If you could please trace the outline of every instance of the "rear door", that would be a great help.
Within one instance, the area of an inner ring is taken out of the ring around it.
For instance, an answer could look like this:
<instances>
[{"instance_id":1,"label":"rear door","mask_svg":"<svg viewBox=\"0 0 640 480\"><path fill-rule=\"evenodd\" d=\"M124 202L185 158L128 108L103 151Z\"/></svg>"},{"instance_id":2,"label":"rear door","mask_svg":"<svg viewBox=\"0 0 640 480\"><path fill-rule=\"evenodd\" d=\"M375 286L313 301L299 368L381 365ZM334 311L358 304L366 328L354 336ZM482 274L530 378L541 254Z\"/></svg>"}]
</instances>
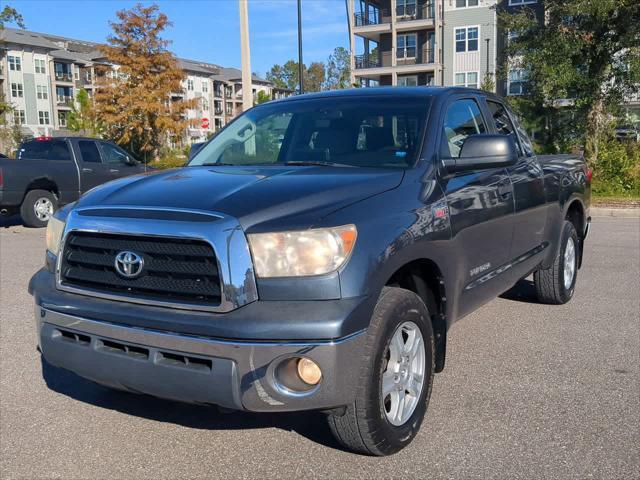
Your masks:
<instances>
[{"instance_id":1,"label":"rear door","mask_svg":"<svg viewBox=\"0 0 640 480\"><path fill-rule=\"evenodd\" d=\"M441 175L441 184L446 196L450 219L452 238L452 254L457 256L456 261L458 268L457 280L460 302L460 313L464 315L507 289L509 285L504 276L504 265L508 262L513 231L513 218L514 206L512 186L506 168L490 168L490 169ZM474 96L464 97L456 96L451 99L445 109L441 139L440 158L459 158L462 146L469 136L489 133L489 124L478 97Z\"/></svg>"},{"instance_id":2,"label":"rear door","mask_svg":"<svg viewBox=\"0 0 640 480\"><path fill-rule=\"evenodd\" d=\"M496 133L512 137L518 146L519 158L516 164L507 168L514 188L515 211L513 240L511 248L511 258L519 261L514 266L514 273L530 268L530 258L535 258L536 251L541 249L544 239L547 211L543 171L528 141L523 141L519 135L515 118L503 103L495 99L487 98L487 105L492 118L492 127ZM528 271L522 271L523 276Z\"/></svg>"},{"instance_id":3,"label":"rear door","mask_svg":"<svg viewBox=\"0 0 640 480\"><path fill-rule=\"evenodd\" d=\"M81 174L81 184L83 193L114 178L110 172L109 166L105 163L103 163L97 141L90 139L83 139L77 141L78 150L81 158L80 166Z\"/></svg>"}]
</instances>

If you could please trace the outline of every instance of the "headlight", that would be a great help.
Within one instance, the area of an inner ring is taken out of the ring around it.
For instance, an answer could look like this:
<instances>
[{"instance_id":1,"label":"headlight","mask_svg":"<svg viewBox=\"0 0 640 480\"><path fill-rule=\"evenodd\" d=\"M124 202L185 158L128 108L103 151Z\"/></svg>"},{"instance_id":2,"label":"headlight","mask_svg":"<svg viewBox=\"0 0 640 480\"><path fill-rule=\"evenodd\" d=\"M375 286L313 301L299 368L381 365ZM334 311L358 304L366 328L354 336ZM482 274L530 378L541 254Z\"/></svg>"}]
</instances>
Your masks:
<instances>
[{"instance_id":1,"label":"headlight","mask_svg":"<svg viewBox=\"0 0 640 480\"><path fill-rule=\"evenodd\" d=\"M46 236L46 246L48 251L57 256L59 252L60 248L60 244L62 236L65 226L65 222L58 219L53 215L49 220L47 225Z\"/></svg>"},{"instance_id":2,"label":"headlight","mask_svg":"<svg viewBox=\"0 0 640 480\"><path fill-rule=\"evenodd\" d=\"M346 262L354 247L357 235L356 225L346 225L338 227L289 232L249 234L248 238L255 266L257 277L287 277L321 275L334 271Z\"/></svg>"}]
</instances>

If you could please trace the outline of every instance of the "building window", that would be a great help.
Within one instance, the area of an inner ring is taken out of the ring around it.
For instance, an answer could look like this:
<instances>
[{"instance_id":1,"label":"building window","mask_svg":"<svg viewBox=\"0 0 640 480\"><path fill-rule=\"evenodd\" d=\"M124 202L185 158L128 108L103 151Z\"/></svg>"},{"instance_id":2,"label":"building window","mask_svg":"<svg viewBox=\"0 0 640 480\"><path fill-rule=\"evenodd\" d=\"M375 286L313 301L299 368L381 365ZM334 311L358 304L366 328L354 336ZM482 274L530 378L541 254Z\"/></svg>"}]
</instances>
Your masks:
<instances>
[{"instance_id":1,"label":"building window","mask_svg":"<svg viewBox=\"0 0 640 480\"><path fill-rule=\"evenodd\" d=\"M225 105L226 110L226 114L229 115L233 115L233 105L231 102L227 102Z\"/></svg>"},{"instance_id":2,"label":"building window","mask_svg":"<svg viewBox=\"0 0 640 480\"><path fill-rule=\"evenodd\" d=\"M13 71L21 71L21 57L17 56L13 56L9 55L8 58L9 69Z\"/></svg>"},{"instance_id":3,"label":"building window","mask_svg":"<svg viewBox=\"0 0 640 480\"><path fill-rule=\"evenodd\" d=\"M73 70L74 70L74 79L76 80L80 80L80 68L76 66L75 66Z\"/></svg>"},{"instance_id":4,"label":"building window","mask_svg":"<svg viewBox=\"0 0 640 480\"><path fill-rule=\"evenodd\" d=\"M14 118L14 124L18 125L22 125L26 123L25 111L23 110L14 110L13 114Z\"/></svg>"},{"instance_id":5,"label":"building window","mask_svg":"<svg viewBox=\"0 0 640 480\"><path fill-rule=\"evenodd\" d=\"M60 127L66 127L67 125L67 113L69 112L59 111L57 117L58 115L58 123Z\"/></svg>"},{"instance_id":6,"label":"building window","mask_svg":"<svg viewBox=\"0 0 640 480\"><path fill-rule=\"evenodd\" d=\"M478 6L479 3L478 0L456 0L456 8L462 8L473 7Z\"/></svg>"},{"instance_id":7,"label":"building window","mask_svg":"<svg viewBox=\"0 0 640 480\"><path fill-rule=\"evenodd\" d=\"M515 69L510 69L508 77L508 94L513 96L522 95L526 93L525 84L528 78L527 70L519 68L513 68Z\"/></svg>"},{"instance_id":8,"label":"building window","mask_svg":"<svg viewBox=\"0 0 640 480\"><path fill-rule=\"evenodd\" d=\"M208 93L208 81L204 80L203 82L202 80L202 92L207 93Z\"/></svg>"},{"instance_id":9,"label":"building window","mask_svg":"<svg viewBox=\"0 0 640 480\"><path fill-rule=\"evenodd\" d=\"M415 58L416 56L417 34L405 34L403 35L397 35L397 58L403 59Z\"/></svg>"},{"instance_id":10,"label":"building window","mask_svg":"<svg viewBox=\"0 0 640 480\"><path fill-rule=\"evenodd\" d=\"M509 5L512 6L523 5L528 4L532 4L537 3L537 0L509 0Z\"/></svg>"},{"instance_id":11,"label":"building window","mask_svg":"<svg viewBox=\"0 0 640 480\"><path fill-rule=\"evenodd\" d=\"M35 59L35 73L45 74L46 73L45 60L43 59Z\"/></svg>"},{"instance_id":12,"label":"building window","mask_svg":"<svg viewBox=\"0 0 640 480\"><path fill-rule=\"evenodd\" d=\"M39 123L41 125L49 125L50 123L49 112L47 111L38 111Z\"/></svg>"},{"instance_id":13,"label":"building window","mask_svg":"<svg viewBox=\"0 0 640 480\"><path fill-rule=\"evenodd\" d=\"M202 98L202 108L204 111L208 111L209 109L209 103L207 99L206 98Z\"/></svg>"},{"instance_id":14,"label":"building window","mask_svg":"<svg viewBox=\"0 0 640 480\"><path fill-rule=\"evenodd\" d=\"M461 87L478 88L478 84L479 72L460 72L455 74L455 85Z\"/></svg>"},{"instance_id":15,"label":"building window","mask_svg":"<svg viewBox=\"0 0 640 480\"><path fill-rule=\"evenodd\" d=\"M414 75L410 76L399 76L398 79L398 86L413 87L418 85L418 79L417 75Z\"/></svg>"},{"instance_id":16,"label":"building window","mask_svg":"<svg viewBox=\"0 0 640 480\"><path fill-rule=\"evenodd\" d=\"M47 86L45 85L39 85L36 87L37 91L37 98L40 99L48 99L48 93Z\"/></svg>"},{"instance_id":17,"label":"building window","mask_svg":"<svg viewBox=\"0 0 640 480\"><path fill-rule=\"evenodd\" d=\"M194 83L192 79L188 79L187 82L187 90L192 91L194 90Z\"/></svg>"},{"instance_id":18,"label":"building window","mask_svg":"<svg viewBox=\"0 0 640 480\"><path fill-rule=\"evenodd\" d=\"M19 83L11 83L11 96L15 98L22 98L23 96L23 85Z\"/></svg>"},{"instance_id":19,"label":"building window","mask_svg":"<svg viewBox=\"0 0 640 480\"><path fill-rule=\"evenodd\" d=\"M461 28L456 28L455 32L456 52L467 52L478 51L478 47L479 27L465 27Z\"/></svg>"}]
</instances>

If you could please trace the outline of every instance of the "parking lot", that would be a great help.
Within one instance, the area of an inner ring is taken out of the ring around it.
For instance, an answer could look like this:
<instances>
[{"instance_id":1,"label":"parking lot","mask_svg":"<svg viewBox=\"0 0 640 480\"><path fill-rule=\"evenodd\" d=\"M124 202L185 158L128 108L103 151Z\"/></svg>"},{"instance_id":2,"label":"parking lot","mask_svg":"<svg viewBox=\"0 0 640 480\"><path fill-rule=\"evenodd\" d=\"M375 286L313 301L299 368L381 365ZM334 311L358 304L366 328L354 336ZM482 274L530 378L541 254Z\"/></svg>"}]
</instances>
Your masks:
<instances>
[{"instance_id":1,"label":"parking lot","mask_svg":"<svg viewBox=\"0 0 640 480\"><path fill-rule=\"evenodd\" d=\"M111 391L51 366L43 368L36 347L32 300L26 291L29 278L44 262L44 232L15 225L0 227L0 477L5 478L300 478L579 478L640 479L640 218L595 218L574 300L563 307L541 305L532 301L532 284L526 281L455 325L449 335L446 370L436 377L428 415L416 440L399 454L386 458L361 457L339 450L319 414L272 415L224 414L213 408L180 404L149 397Z\"/></svg>"}]
</instances>

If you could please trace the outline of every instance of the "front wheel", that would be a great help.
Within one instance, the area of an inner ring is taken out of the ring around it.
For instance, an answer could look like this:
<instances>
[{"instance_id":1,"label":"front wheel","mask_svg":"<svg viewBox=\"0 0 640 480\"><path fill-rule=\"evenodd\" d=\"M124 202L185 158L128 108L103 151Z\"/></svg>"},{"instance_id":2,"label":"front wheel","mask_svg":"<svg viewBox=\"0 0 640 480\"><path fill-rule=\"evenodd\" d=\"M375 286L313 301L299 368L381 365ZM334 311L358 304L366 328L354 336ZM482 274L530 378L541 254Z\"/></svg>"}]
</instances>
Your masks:
<instances>
[{"instance_id":1,"label":"front wheel","mask_svg":"<svg viewBox=\"0 0 640 480\"><path fill-rule=\"evenodd\" d=\"M329 425L336 439L347 449L360 453L379 456L393 454L408 445L418 432L424 417L431 391L434 371L434 338L429 313L423 301L413 292L399 288L384 287L377 304L367 334L362 368L359 376L355 402L347 407L342 414L330 414Z\"/></svg>"},{"instance_id":2,"label":"front wheel","mask_svg":"<svg viewBox=\"0 0 640 480\"><path fill-rule=\"evenodd\" d=\"M534 282L538 299L542 303L561 305L570 301L574 293L578 269L578 262L580 245L575 227L570 221L564 221L559 247L553 264L550 268L539 270L534 273Z\"/></svg>"}]
</instances>

